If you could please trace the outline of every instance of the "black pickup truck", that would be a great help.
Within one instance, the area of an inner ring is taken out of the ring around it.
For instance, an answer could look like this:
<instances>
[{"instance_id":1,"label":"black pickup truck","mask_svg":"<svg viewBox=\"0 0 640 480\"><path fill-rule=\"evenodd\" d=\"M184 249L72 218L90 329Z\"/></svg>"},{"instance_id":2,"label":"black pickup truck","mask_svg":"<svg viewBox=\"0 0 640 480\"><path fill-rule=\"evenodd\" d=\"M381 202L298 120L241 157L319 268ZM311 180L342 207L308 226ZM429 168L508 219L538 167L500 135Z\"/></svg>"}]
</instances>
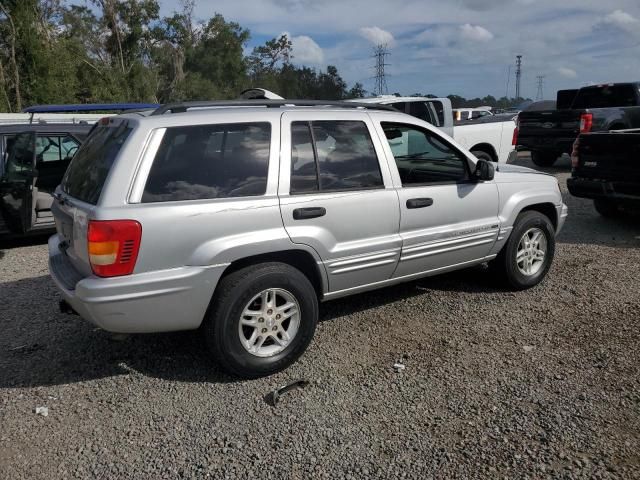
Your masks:
<instances>
[{"instance_id":1,"label":"black pickup truck","mask_svg":"<svg viewBox=\"0 0 640 480\"><path fill-rule=\"evenodd\" d=\"M610 217L619 216L622 212L640 207L640 129L633 129L624 131L581 134L575 142L572 153L572 176L566 181L570 193L575 196L594 199L595 208L601 215Z\"/></svg>"},{"instance_id":2,"label":"black pickup truck","mask_svg":"<svg viewBox=\"0 0 640 480\"><path fill-rule=\"evenodd\" d=\"M574 140L582 133L636 128L640 128L640 82L588 86L575 90L559 91L556 110L524 111L519 114L517 145L518 150L530 150L534 165L545 167L551 166L562 153L571 153Z\"/></svg>"}]
</instances>

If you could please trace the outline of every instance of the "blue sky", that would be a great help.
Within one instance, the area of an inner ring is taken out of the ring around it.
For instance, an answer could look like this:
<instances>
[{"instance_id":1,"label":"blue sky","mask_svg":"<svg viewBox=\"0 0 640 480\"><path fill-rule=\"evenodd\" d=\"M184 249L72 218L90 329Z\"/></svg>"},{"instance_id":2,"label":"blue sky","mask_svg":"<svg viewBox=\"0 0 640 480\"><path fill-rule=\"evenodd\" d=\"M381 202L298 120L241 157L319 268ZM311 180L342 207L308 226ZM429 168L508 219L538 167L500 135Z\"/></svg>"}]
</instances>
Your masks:
<instances>
[{"instance_id":1,"label":"blue sky","mask_svg":"<svg viewBox=\"0 0 640 480\"><path fill-rule=\"evenodd\" d=\"M217 12L249 29L252 34L249 48L284 32L288 33L294 44L294 63L322 68L335 64L349 84L359 81L370 91L373 87L373 69L372 48L375 42L388 42L390 52L387 81L390 92L412 93L457 94L470 98L490 94L502 97L506 91L508 67L514 63L516 54L523 54L522 94L526 96L536 97L536 75L545 75L545 98L555 98L555 90L593 83L640 80L640 0L301 0L197 0L195 13L198 20L208 19ZM160 0L163 16L180 8L180 0ZM511 97L514 93L514 70L512 66L509 91Z\"/></svg>"}]
</instances>

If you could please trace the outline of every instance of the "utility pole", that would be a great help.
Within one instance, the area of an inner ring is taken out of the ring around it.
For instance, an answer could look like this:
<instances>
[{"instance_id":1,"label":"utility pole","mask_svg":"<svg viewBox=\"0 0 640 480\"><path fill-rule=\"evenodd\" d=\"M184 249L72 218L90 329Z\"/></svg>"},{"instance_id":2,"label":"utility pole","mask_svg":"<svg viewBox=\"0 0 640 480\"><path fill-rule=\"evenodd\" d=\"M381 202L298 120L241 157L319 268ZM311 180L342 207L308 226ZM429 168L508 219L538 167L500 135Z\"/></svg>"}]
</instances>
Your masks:
<instances>
[{"instance_id":1,"label":"utility pole","mask_svg":"<svg viewBox=\"0 0 640 480\"><path fill-rule=\"evenodd\" d=\"M387 43L379 44L374 48L375 68L376 73L374 78L375 79L374 95L383 95L388 93L385 71L385 66L389 65L384 61L389 54L387 50Z\"/></svg>"},{"instance_id":2,"label":"utility pole","mask_svg":"<svg viewBox=\"0 0 640 480\"><path fill-rule=\"evenodd\" d=\"M520 93L521 73L522 55L517 55L516 58L516 90L515 95L516 99L522 98L521 97Z\"/></svg>"},{"instance_id":3,"label":"utility pole","mask_svg":"<svg viewBox=\"0 0 640 480\"><path fill-rule=\"evenodd\" d=\"M543 75L538 75L536 76L537 82L537 88L536 101L540 101L544 99L543 88L544 80L545 76Z\"/></svg>"}]
</instances>

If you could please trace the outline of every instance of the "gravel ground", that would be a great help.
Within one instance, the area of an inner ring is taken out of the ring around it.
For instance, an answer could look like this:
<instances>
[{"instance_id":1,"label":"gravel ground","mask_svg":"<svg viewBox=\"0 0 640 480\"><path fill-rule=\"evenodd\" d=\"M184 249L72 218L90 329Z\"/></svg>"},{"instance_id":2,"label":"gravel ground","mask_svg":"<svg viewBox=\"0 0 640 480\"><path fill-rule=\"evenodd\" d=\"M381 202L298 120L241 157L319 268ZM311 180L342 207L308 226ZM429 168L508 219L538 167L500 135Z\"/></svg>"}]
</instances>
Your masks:
<instances>
[{"instance_id":1,"label":"gravel ground","mask_svg":"<svg viewBox=\"0 0 640 480\"><path fill-rule=\"evenodd\" d=\"M566 196L571 214L560 237L554 266L542 286L515 294L495 286L481 268L424 280L324 304L314 343L300 361L283 373L261 380L237 381L217 371L196 333L149 335L117 339L72 316L57 313L57 294L47 274L44 240L24 242L0 250L0 478L307 478L311 477L354 478L640 478L640 280L640 220L603 220L588 202ZM288 393L274 409L263 398L273 387L301 377L312 382L306 388ZM551 170L564 183L569 164L565 159ZM402 359L407 369L397 374L391 367ZM49 408L47 417L33 413L40 405Z\"/></svg>"}]
</instances>

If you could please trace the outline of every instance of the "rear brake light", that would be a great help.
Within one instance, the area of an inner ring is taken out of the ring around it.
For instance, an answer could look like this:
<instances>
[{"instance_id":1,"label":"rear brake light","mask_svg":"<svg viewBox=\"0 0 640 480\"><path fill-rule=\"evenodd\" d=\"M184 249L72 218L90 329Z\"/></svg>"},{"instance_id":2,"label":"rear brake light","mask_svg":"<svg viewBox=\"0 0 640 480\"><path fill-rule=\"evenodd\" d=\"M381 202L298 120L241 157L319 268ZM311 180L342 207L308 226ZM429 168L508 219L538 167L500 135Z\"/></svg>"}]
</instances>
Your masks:
<instances>
[{"instance_id":1,"label":"rear brake light","mask_svg":"<svg viewBox=\"0 0 640 480\"><path fill-rule=\"evenodd\" d=\"M573 144L571 155L571 163L572 169L574 169L578 167L579 163L579 149L580 137L577 137Z\"/></svg>"},{"instance_id":2,"label":"rear brake light","mask_svg":"<svg viewBox=\"0 0 640 480\"><path fill-rule=\"evenodd\" d=\"M133 272L137 258L141 240L142 226L135 220L116 220L102 221L90 220L87 232L89 260L94 274L103 277L108 277L128 275Z\"/></svg>"},{"instance_id":3,"label":"rear brake light","mask_svg":"<svg viewBox=\"0 0 640 480\"><path fill-rule=\"evenodd\" d=\"M512 146L516 146L517 145L518 137L518 127L516 124L516 127L514 129L512 139Z\"/></svg>"},{"instance_id":4,"label":"rear brake light","mask_svg":"<svg viewBox=\"0 0 640 480\"><path fill-rule=\"evenodd\" d=\"M583 113L580 118L580 133L587 133L591 131L593 124L593 114L591 113Z\"/></svg>"}]
</instances>

